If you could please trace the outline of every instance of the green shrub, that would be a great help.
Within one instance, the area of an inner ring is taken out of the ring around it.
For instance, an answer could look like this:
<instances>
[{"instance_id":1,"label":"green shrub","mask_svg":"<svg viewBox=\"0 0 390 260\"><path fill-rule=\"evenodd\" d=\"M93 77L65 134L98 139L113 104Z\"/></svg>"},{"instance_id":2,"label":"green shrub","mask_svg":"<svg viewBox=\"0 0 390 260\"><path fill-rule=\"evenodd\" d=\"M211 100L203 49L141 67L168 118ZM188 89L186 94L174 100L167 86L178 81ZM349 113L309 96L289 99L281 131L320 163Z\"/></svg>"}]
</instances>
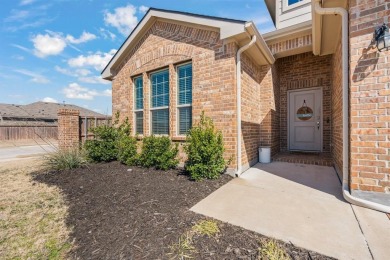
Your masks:
<instances>
[{"instance_id":1,"label":"green shrub","mask_svg":"<svg viewBox=\"0 0 390 260\"><path fill-rule=\"evenodd\" d=\"M178 145L173 145L169 137L161 137L152 136L143 138L142 147L142 151L139 157L138 162L140 166L147 167L154 167L157 169L168 170L176 167L179 161L176 158L178 154Z\"/></svg>"},{"instance_id":2,"label":"green shrub","mask_svg":"<svg viewBox=\"0 0 390 260\"><path fill-rule=\"evenodd\" d=\"M137 145L136 138L128 136L123 136L117 141L118 154L117 158L120 162L125 164L129 166L132 166L137 164Z\"/></svg>"},{"instance_id":3,"label":"green shrub","mask_svg":"<svg viewBox=\"0 0 390 260\"><path fill-rule=\"evenodd\" d=\"M87 161L84 153L78 149L73 149L69 150L58 150L49 154L44 156L44 166L45 166L51 170L64 170L78 168L82 167L87 166Z\"/></svg>"},{"instance_id":4,"label":"green shrub","mask_svg":"<svg viewBox=\"0 0 390 260\"><path fill-rule=\"evenodd\" d=\"M107 162L111 161L116 160L118 152L117 145L116 147L116 142L118 138L118 133L117 129L111 126L106 125L101 125L91 130L95 134L95 138L92 140L87 140L84 147L87 153L88 158L96 162L103 162L101 161Z\"/></svg>"},{"instance_id":5,"label":"green shrub","mask_svg":"<svg viewBox=\"0 0 390 260\"><path fill-rule=\"evenodd\" d=\"M219 177L229 163L224 160L223 156L224 152L223 137L221 132L215 129L212 119L204 115L204 112L202 112L199 124L191 128L188 132L184 149L188 157L185 168L189 173L192 179L198 181L204 179L215 179Z\"/></svg>"},{"instance_id":6,"label":"green shrub","mask_svg":"<svg viewBox=\"0 0 390 260\"><path fill-rule=\"evenodd\" d=\"M119 124L119 113L117 113L115 117L116 117L114 124L111 126L107 125L103 125L93 128L92 131L95 136L93 140L87 140L84 147L87 153L88 158L93 161L98 162L108 162L113 161L119 159L123 162L123 160L128 160L123 157L128 158L131 152L132 148L128 148L124 147L124 143L131 144L133 140L127 140L127 137L130 138L131 127L129 123L127 118L123 123ZM121 158L117 158L119 154ZM126 153L127 155L122 154Z\"/></svg>"}]
</instances>

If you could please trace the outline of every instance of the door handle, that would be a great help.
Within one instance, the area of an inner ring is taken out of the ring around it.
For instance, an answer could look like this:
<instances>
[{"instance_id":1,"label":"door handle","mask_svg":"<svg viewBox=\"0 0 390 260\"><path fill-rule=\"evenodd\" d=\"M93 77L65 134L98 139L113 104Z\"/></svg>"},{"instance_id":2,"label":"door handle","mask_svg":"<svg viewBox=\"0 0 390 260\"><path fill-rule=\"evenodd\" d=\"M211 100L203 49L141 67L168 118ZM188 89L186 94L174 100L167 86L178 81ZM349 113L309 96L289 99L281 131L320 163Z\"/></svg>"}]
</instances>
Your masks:
<instances>
[{"instance_id":1,"label":"door handle","mask_svg":"<svg viewBox=\"0 0 390 260\"><path fill-rule=\"evenodd\" d=\"M317 125L318 131L320 128L320 123L321 122L317 121Z\"/></svg>"}]
</instances>

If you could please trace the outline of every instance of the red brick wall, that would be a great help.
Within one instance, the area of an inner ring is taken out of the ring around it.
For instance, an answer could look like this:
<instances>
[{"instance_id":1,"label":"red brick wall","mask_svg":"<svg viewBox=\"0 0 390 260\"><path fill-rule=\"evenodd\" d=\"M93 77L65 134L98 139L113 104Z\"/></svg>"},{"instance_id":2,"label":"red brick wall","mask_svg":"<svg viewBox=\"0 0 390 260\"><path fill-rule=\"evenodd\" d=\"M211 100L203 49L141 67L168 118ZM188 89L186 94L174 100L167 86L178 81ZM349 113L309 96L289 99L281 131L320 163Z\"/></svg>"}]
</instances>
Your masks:
<instances>
[{"instance_id":1,"label":"red brick wall","mask_svg":"<svg viewBox=\"0 0 390 260\"><path fill-rule=\"evenodd\" d=\"M193 123L198 120L202 110L214 120L216 127L223 132L226 154L226 158L233 158L230 168L236 167L236 119L235 56L238 45L220 40L219 33L167 22L157 21L147 32L136 46L128 55L118 70L113 82L113 113L120 111L122 118L127 117L133 122L133 91L132 76L143 75L144 83L144 135L150 135L150 109L149 73L157 69L170 68L170 137L174 140L182 139L176 133L176 65L188 61L192 61L193 67Z\"/></svg>"},{"instance_id":2,"label":"red brick wall","mask_svg":"<svg viewBox=\"0 0 390 260\"><path fill-rule=\"evenodd\" d=\"M79 146L80 142L79 116L80 111L69 109L58 109L58 141L59 149L61 150L74 148Z\"/></svg>"},{"instance_id":3,"label":"red brick wall","mask_svg":"<svg viewBox=\"0 0 390 260\"><path fill-rule=\"evenodd\" d=\"M375 28L389 22L390 4L388 0L349 0L350 26L349 30L350 38L350 136L351 140L350 159L351 188L365 191L390 192L390 93L390 51L378 52L375 46L371 45Z\"/></svg>"},{"instance_id":4,"label":"red brick wall","mask_svg":"<svg viewBox=\"0 0 390 260\"><path fill-rule=\"evenodd\" d=\"M260 99L260 80L261 68L255 64L253 60L247 55L244 52L241 57L242 69L241 93L242 99L241 103L242 105L241 112L242 146L242 162L244 169L258 161L258 148L260 144L260 118L261 114Z\"/></svg>"},{"instance_id":5,"label":"red brick wall","mask_svg":"<svg viewBox=\"0 0 390 260\"><path fill-rule=\"evenodd\" d=\"M343 147L342 128L343 127L342 120L342 76L341 41L340 41L332 58L332 76L331 97L332 95L331 104L331 151L333 160L338 173L341 179L342 175L343 157L342 151Z\"/></svg>"},{"instance_id":6,"label":"red brick wall","mask_svg":"<svg viewBox=\"0 0 390 260\"><path fill-rule=\"evenodd\" d=\"M331 94L330 96L332 77L332 55L322 56L315 56L311 53L305 53L279 59L276 61L277 73L279 79L280 93L280 150L285 152L288 148L287 139L288 132L287 125L288 110L287 112L287 91L292 90L317 87L322 87L323 91L323 120L322 124L323 128L323 152L330 152L330 147L331 125L330 121L331 113Z\"/></svg>"},{"instance_id":7,"label":"red brick wall","mask_svg":"<svg viewBox=\"0 0 390 260\"><path fill-rule=\"evenodd\" d=\"M279 82L278 67L275 63L272 67L268 66L262 66L261 69L260 79L261 81L261 93L259 101L261 104L261 120L260 129L261 133L260 146L271 146L271 155L274 155L280 151L280 89Z\"/></svg>"}]
</instances>

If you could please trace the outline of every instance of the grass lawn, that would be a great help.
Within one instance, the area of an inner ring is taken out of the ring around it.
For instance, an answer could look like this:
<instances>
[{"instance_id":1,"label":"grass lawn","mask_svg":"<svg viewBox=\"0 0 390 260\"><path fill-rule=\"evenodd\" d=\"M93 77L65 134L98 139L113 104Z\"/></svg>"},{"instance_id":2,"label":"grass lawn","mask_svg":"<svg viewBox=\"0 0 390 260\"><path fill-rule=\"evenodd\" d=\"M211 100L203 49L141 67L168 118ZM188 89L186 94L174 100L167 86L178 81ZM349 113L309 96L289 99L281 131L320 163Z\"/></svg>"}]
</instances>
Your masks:
<instances>
[{"instance_id":1,"label":"grass lawn","mask_svg":"<svg viewBox=\"0 0 390 260\"><path fill-rule=\"evenodd\" d=\"M70 228L65 225L65 220L67 216L67 208L59 189L54 186L49 186L43 183L33 182L31 173L40 169L40 162L35 160L28 159L0 163L0 255L0 259L64 259L72 246L70 242L69 233Z\"/></svg>"},{"instance_id":2,"label":"grass lawn","mask_svg":"<svg viewBox=\"0 0 390 260\"><path fill-rule=\"evenodd\" d=\"M191 207L231 179L231 177L224 175L218 180L195 182L191 181L178 170L160 171L135 167L128 167L116 162L102 164L93 164L87 169L81 169L59 172L53 172L38 174L34 177L33 183L40 182L37 185L50 189L56 194L60 189L67 208L60 207L62 202L56 204L59 209L67 209L63 214L66 226L70 231L68 241L73 241L67 257L75 259L185 259L190 257L197 259L329 259L318 254L280 242L276 242L253 232L225 223L210 219L189 211Z\"/></svg>"}]
</instances>

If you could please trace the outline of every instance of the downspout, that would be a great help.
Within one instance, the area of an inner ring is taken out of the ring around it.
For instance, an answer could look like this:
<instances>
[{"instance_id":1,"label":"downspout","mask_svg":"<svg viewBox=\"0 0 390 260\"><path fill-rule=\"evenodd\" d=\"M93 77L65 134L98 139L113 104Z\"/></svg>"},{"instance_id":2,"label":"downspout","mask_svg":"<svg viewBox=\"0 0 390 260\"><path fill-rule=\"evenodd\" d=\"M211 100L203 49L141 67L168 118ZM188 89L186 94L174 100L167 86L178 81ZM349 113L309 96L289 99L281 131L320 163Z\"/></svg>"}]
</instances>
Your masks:
<instances>
[{"instance_id":1,"label":"downspout","mask_svg":"<svg viewBox=\"0 0 390 260\"><path fill-rule=\"evenodd\" d=\"M242 145L241 140L241 54L246 50L252 46L256 41L256 37L257 36L253 35L250 42L247 44L243 46L238 50L236 60L236 74L237 96L236 104L237 108L237 123L236 121L237 127L237 160L237 168L236 177L240 176L242 172L242 153L241 149Z\"/></svg>"},{"instance_id":2,"label":"downspout","mask_svg":"<svg viewBox=\"0 0 390 260\"><path fill-rule=\"evenodd\" d=\"M342 117L343 127L343 150L342 189L344 199L350 203L359 206L380 211L387 213L390 213L390 207L377 203L365 200L352 196L349 190L349 118L349 79L348 56L348 12L343 8L322 8L320 4L321 0L315 0L315 4L314 8L315 12L321 15L340 15L342 19L342 103L343 113Z\"/></svg>"}]
</instances>

